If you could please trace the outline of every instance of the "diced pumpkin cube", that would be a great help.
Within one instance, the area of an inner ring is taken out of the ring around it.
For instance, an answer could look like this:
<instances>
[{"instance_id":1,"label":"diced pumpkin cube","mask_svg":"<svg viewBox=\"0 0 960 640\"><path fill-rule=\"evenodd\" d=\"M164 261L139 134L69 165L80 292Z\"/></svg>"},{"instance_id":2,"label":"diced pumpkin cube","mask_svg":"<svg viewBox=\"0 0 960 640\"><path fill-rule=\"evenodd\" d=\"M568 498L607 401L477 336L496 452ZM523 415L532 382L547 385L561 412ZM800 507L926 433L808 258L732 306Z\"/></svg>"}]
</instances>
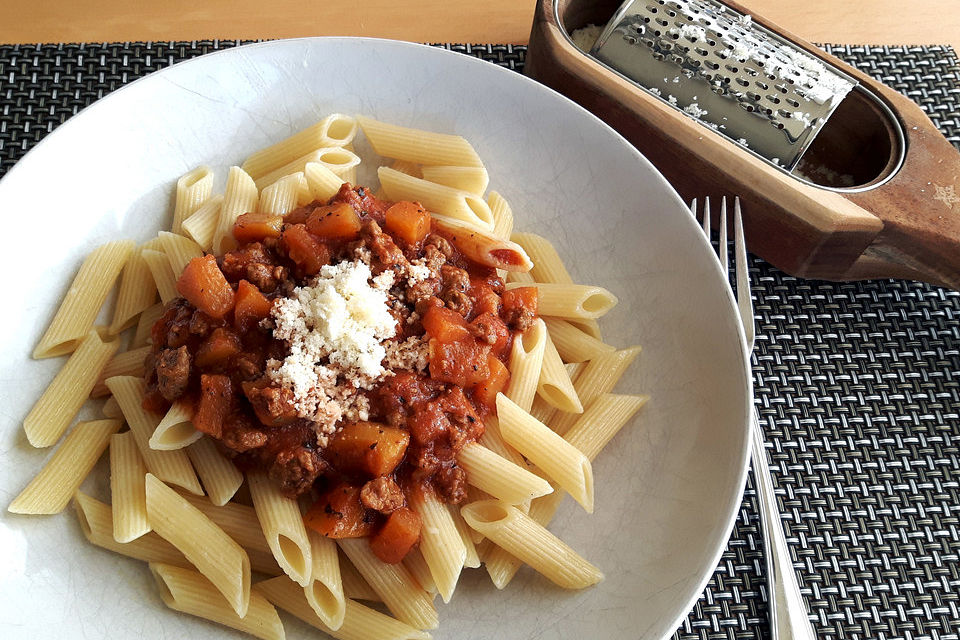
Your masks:
<instances>
[{"instance_id":1,"label":"diced pumpkin cube","mask_svg":"<svg viewBox=\"0 0 960 640\"><path fill-rule=\"evenodd\" d=\"M338 470L345 473L364 473L374 477L390 474L402 460L411 437L406 431L375 422L356 422L345 425L332 439L325 450L325 458Z\"/></svg>"},{"instance_id":2,"label":"diced pumpkin cube","mask_svg":"<svg viewBox=\"0 0 960 640\"><path fill-rule=\"evenodd\" d=\"M210 254L190 260L177 282L177 291L194 306L213 318L221 319L233 308L235 295L233 290L218 266L215 258Z\"/></svg>"},{"instance_id":3,"label":"diced pumpkin cube","mask_svg":"<svg viewBox=\"0 0 960 640\"><path fill-rule=\"evenodd\" d=\"M291 260L295 262L306 275L315 275L330 259L330 252L326 245L321 242L308 232L306 225L302 224L296 224L286 228L283 232L281 242Z\"/></svg>"},{"instance_id":4,"label":"diced pumpkin cube","mask_svg":"<svg viewBox=\"0 0 960 640\"><path fill-rule=\"evenodd\" d=\"M402 507L390 514L385 523L370 538L369 542L371 549L380 560L389 564L396 564L403 560L412 547L420 539L421 519L417 513L406 507Z\"/></svg>"},{"instance_id":5,"label":"diced pumpkin cube","mask_svg":"<svg viewBox=\"0 0 960 640\"><path fill-rule=\"evenodd\" d=\"M473 304L473 312L477 315L488 313L495 315L500 314L501 302L501 298L493 289L490 285L478 279L471 279L471 287L469 294Z\"/></svg>"},{"instance_id":6,"label":"diced pumpkin cube","mask_svg":"<svg viewBox=\"0 0 960 640\"><path fill-rule=\"evenodd\" d=\"M269 316L272 306L272 302L264 296L256 286L245 280L240 279L236 293L234 313L234 327L241 332L245 332Z\"/></svg>"},{"instance_id":7,"label":"diced pumpkin cube","mask_svg":"<svg viewBox=\"0 0 960 640\"><path fill-rule=\"evenodd\" d=\"M385 214L385 226L387 231L411 246L415 246L423 240L429 232L431 219L430 215L419 203L409 202L398 202L390 207Z\"/></svg>"},{"instance_id":8,"label":"diced pumpkin cube","mask_svg":"<svg viewBox=\"0 0 960 640\"><path fill-rule=\"evenodd\" d=\"M473 335L478 336L478 340L491 345L491 352L499 356L503 353L510 341L510 330L504 321L496 314L489 312L484 312L476 317L470 324Z\"/></svg>"},{"instance_id":9,"label":"diced pumpkin cube","mask_svg":"<svg viewBox=\"0 0 960 640\"><path fill-rule=\"evenodd\" d=\"M535 315L538 310L538 291L536 287L520 287L505 291L502 297L503 311L517 311L526 310Z\"/></svg>"},{"instance_id":10,"label":"diced pumpkin cube","mask_svg":"<svg viewBox=\"0 0 960 640\"><path fill-rule=\"evenodd\" d=\"M376 518L373 512L366 509L362 504L360 498L361 488L347 484L340 484L322 495L304 517L305 524L325 537L337 539L342 538L356 538L370 535Z\"/></svg>"},{"instance_id":11,"label":"diced pumpkin cube","mask_svg":"<svg viewBox=\"0 0 960 640\"><path fill-rule=\"evenodd\" d=\"M357 213L348 203L340 202L333 204L316 208L307 218L306 224L308 231L322 239L343 240L352 239L360 233L361 223Z\"/></svg>"},{"instance_id":12,"label":"diced pumpkin cube","mask_svg":"<svg viewBox=\"0 0 960 640\"><path fill-rule=\"evenodd\" d=\"M218 327L212 331L200 346L195 356L194 361L196 365L203 367L209 366L223 361L240 352L243 347L239 338L233 331L226 328Z\"/></svg>"},{"instance_id":13,"label":"diced pumpkin cube","mask_svg":"<svg viewBox=\"0 0 960 640\"><path fill-rule=\"evenodd\" d=\"M427 334L440 342L447 343L468 339L472 339L472 335L465 319L458 313L445 307L433 306L427 310L422 319L422 323Z\"/></svg>"},{"instance_id":14,"label":"diced pumpkin cube","mask_svg":"<svg viewBox=\"0 0 960 640\"><path fill-rule=\"evenodd\" d=\"M490 350L489 345L480 345L473 339L447 343L443 343L436 339L430 339L429 344L429 365L430 377L435 380L452 383L464 388L470 387L487 379L490 374L487 358Z\"/></svg>"},{"instance_id":15,"label":"diced pumpkin cube","mask_svg":"<svg viewBox=\"0 0 960 640\"><path fill-rule=\"evenodd\" d=\"M280 236L283 223L283 216L265 213L244 213L234 222L233 234L238 244L242 245L247 243L261 241L266 238L276 238Z\"/></svg>"},{"instance_id":16,"label":"diced pumpkin cube","mask_svg":"<svg viewBox=\"0 0 960 640\"><path fill-rule=\"evenodd\" d=\"M221 375L203 374L200 379L201 385L201 396L193 420L195 428L216 438L221 438L224 421L231 411L233 395L231 379L227 376Z\"/></svg>"},{"instance_id":17,"label":"diced pumpkin cube","mask_svg":"<svg viewBox=\"0 0 960 640\"><path fill-rule=\"evenodd\" d=\"M491 354L488 358L489 375L487 379L477 384L474 391L474 401L482 405L488 409L493 409L496 405L496 396L505 389L510 378L510 373L506 366L496 357Z\"/></svg>"}]
</instances>

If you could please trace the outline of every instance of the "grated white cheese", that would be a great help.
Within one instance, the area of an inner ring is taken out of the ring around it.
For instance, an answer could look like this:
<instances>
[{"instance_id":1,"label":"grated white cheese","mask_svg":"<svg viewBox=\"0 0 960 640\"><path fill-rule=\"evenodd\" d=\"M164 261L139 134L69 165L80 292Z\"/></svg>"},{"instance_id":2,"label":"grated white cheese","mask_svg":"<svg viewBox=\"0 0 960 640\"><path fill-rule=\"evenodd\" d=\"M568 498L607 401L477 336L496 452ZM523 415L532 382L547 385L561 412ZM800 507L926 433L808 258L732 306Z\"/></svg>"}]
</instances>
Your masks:
<instances>
[{"instance_id":1,"label":"grated white cheese","mask_svg":"<svg viewBox=\"0 0 960 640\"><path fill-rule=\"evenodd\" d=\"M589 52L603 31L603 27L592 24L590 24L582 28L574 30L571 34L571 38L575 46L585 52Z\"/></svg>"}]
</instances>

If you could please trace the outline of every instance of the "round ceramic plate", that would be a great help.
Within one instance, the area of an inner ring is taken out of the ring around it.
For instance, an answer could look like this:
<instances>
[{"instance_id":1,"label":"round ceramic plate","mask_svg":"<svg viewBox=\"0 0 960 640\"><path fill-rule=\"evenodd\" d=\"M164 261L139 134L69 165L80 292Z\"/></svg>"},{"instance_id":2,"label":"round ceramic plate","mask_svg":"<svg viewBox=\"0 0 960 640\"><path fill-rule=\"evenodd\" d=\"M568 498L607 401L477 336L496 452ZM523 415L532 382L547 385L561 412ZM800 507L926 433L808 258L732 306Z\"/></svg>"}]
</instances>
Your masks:
<instances>
[{"instance_id":1,"label":"round ceramic plate","mask_svg":"<svg viewBox=\"0 0 960 640\"><path fill-rule=\"evenodd\" d=\"M76 116L39 144L0 183L0 206L12 228L3 257L7 280L0 326L2 433L0 437L0 502L0 627L17 637L177 638L240 637L239 633L164 609L145 565L86 544L71 508L57 516L35 517L9 515L4 509L47 459L49 451L30 448L20 422L63 361L29 358L84 255L104 240L127 237L142 242L168 226L175 178L202 163L216 169L221 189L226 169L254 150L278 140L334 111L364 114L395 123L462 135L473 143L490 170L491 186L511 202L518 227L553 239L577 282L601 284L619 295L620 303L602 322L605 339L616 346L643 345L643 353L617 390L651 395L651 401L595 462L596 512L590 516L567 497L551 529L605 572L605 581L585 591L563 591L524 567L505 591L494 590L482 569L465 571L451 604L439 604L441 623L435 638L663 638L673 633L700 594L728 538L744 485L750 386L735 308L713 254L674 190L640 154L609 127L567 99L511 71L462 55L408 43L350 38L321 38L272 42L236 48L173 66L117 91ZM107 500L104 461L83 488ZM289 638L311 637L309 628L284 614Z\"/></svg>"}]
</instances>

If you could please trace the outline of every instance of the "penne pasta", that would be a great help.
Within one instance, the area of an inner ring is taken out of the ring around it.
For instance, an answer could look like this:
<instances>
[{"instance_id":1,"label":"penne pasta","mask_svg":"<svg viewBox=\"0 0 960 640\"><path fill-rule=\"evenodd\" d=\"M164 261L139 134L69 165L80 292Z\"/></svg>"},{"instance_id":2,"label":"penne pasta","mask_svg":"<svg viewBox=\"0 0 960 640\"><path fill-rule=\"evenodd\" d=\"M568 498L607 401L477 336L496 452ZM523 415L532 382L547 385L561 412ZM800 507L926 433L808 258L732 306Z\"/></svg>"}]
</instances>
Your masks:
<instances>
[{"instance_id":1,"label":"penne pasta","mask_svg":"<svg viewBox=\"0 0 960 640\"><path fill-rule=\"evenodd\" d=\"M524 411L501 393L497 397L497 412L501 434L504 440L541 469L552 480L567 491L589 513L593 513L593 477L591 464L584 454L551 430Z\"/></svg>"},{"instance_id":2,"label":"penne pasta","mask_svg":"<svg viewBox=\"0 0 960 640\"><path fill-rule=\"evenodd\" d=\"M181 487L197 495L202 495L203 491L186 454L181 450L160 451L149 447L149 440L161 419L142 408L144 385L142 379L126 376L119 376L108 379L106 383L111 392L118 402L145 464L149 472L164 481Z\"/></svg>"},{"instance_id":3,"label":"penne pasta","mask_svg":"<svg viewBox=\"0 0 960 640\"><path fill-rule=\"evenodd\" d=\"M252 178L239 167L234 166L229 169L225 191L215 232L214 230L212 249L215 254L220 255L236 247L236 242L232 232L234 224L239 216L244 213L256 211L259 198L258 190Z\"/></svg>"},{"instance_id":4,"label":"penne pasta","mask_svg":"<svg viewBox=\"0 0 960 640\"><path fill-rule=\"evenodd\" d=\"M421 166L415 163L403 160L395 160L389 165L393 169L414 177L423 178L423 172Z\"/></svg>"},{"instance_id":5,"label":"penne pasta","mask_svg":"<svg viewBox=\"0 0 960 640\"><path fill-rule=\"evenodd\" d=\"M330 169L322 164L314 162L308 162L305 166L303 171L308 188L311 195L314 200L325 203L337 193L344 182L344 180Z\"/></svg>"},{"instance_id":6,"label":"penne pasta","mask_svg":"<svg viewBox=\"0 0 960 640\"><path fill-rule=\"evenodd\" d=\"M188 263L194 258L203 257L203 249L199 244L190 238L173 233L163 231L159 233L160 244L169 262L172 272L177 279Z\"/></svg>"},{"instance_id":7,"label":"penne pasta","mask_svg":"<svg viewBox=\"0 0 960 640\"><path fill-rule=\"evenodd\" d=\"M241 546L248 551L261 551L269 553L271 549L257 519L254 508L246 505L233 502L222 505L215 505L207 497L185 494L181 494L184 499L206 516Z\"/></svg>"},{"instance_id":8,"label":"penne pasta","mask_svg":"<svg viewBox=\"0 0 960 640\"><path fill-rule=\"evenodd\" d=\"M537 319L522 335L512 341L509 363L510 379L505 392L506 396L525 411L529 412L538 389L538 383L540 378L548 336L545 324L541 319Z\"/></svg>"},{"instance_id":9,"label":"penne pasta","mask_svg":"<svg viewBox=\"0 0 960 640\"><path fill-rule=\"evenodd\" d=\"M432 596L435 596L438 592L437 586L430 569L419 547L413 547L404 558L402 563L409 571L421 588Z\"/></svg>"},{"instance_id":10,"label":"penne pasta","mask_svg":"<svg viewBox=\"0 0 960 640\"><path fill-rule=\"evenodd\" d=\"M197 243L203 251L211 251L214 237L216 231L224 198L221 193L208 199L196 212L183 222L182 227L183 232Z\"/></svg>"},{"instance_id":11,"label":"penne pasta","mask_svg":"<svg viewBox=\"0 0 960 640\"><path fill-rule=\"evenodd\" d=\"M358 130L357 121L353 117L341 114L331 114L319 122L269 147L260 150L249 156L242 166L243 170L253 177L260 177L283 166L315 149L331 147L344 147L352 142Z\"/></svg>"},{"instance_id":12,"label":"penne pasta","mask_svg":"<svg viewBox=\"0 0 960 640\"><path fill-rule=\"evenodd\" d=\"M370 549L367 540L354 538L350 539L337 539L337 544L360 574L381 599L390 611L400 620L418 629L433 629L438 627L438 614L428 593L422 589L407 569L402 564L392 565L384 563L377 558Z\"/></svg>"},{"instance_id":13,"label":"penne pasta","mask_svg":"<svg viewBox=\"0 0 960 640\"><path fill-rule=\"evenodd\" d=\"M465 255L472 260L486 266L509 271L524 271L529 269L531 265L529 259L519 246L509 241L497 238L487 231L471 226L458 220L438 215L433 215L432 219L435 225L448 235L452 243Z\"/></svg>"},{"instance_id":14,"label":"penne pasta","mask_svg":"<svg viewBox=\"0 0 960 640\"><path fill-rule=\"evenodd\" d=\"M604 315L618 303L617 297L604 288L587 285L544 283L534 283L538 291L538 313L544 316L578 318L597 318ZM507 289L530 285L507 283Z\"/></svg>"},{"instance_id":15,"label":"penne pasta","mask_svg":"<svg viewBox=\"0 0 960 640\"><path fill-rule=\"evenodd\" d=\"M104 343L96 330L91 330L53 379L24 420L23 427L29 442L33 446L39 448L50 446L58 441L90 394L96 382L96 377L117 350L119 342L115 340Z\"/></svg>"},{"instance_id":16,"label":"penne pasta","mask_svg":"<svg viewBox=\"0 0 960 640\"><path fill-rule=\"evenodd\" d=\"M512 241L523 247L534 263L530 273L536 282L566 284L575 284L553 245L550 241L543 237L533 233L523 232L513 232L510 237Z\"/></svg>"},{"instance_id":17,"label":"penne pasta","mask_svg":"<svg viewBox=\"0 0 960 640\"><path fill-rule=\"evenodd\" d=\"M648 401L648 396L604 394L595 399L564 436L566 440L586 455L588 459L593 460L623 426Z\"/></svg>"},{"instance_id":18,"label":"penne pasta","mask_svg":"<svg viewBox=\"0 0 960 640\"><path fill-rule=\"evenodd\" d=\"M503 239L510 239L513 230L514 220L512 210L507 201L497 191L491 191L488 196L487 200L494 222L493 234L497 237Z\"/></svg>"},{"instance_id":19,"label":"penne pasta","mask_svg":"<svg viewBox=\"0 0 960 640\"><path fill-rule=\"evenodd\" d=\"M285 215L297 207L301 198L300 193L304 191L309 192L303 172L301 171L280 178L262 190L258 207L258 211L266 214Z\"/></svg>"},{"instance_id":20,"label":"penne pasta","mask_svg":"<svg viewBox=\"0 0 960 640\"><path fill-rule=\"evenodd\" d=\"M492 546L487 552L484 558L485 567L495 587L501 590L507 586L523 563L504 549L498 546ZM528 516L540 525L546 527L554 517L566 493L562 491L553 491L555 492L533 500L530 504Z\"/></svg>"},{"instance_id":21,"label":"penne pasta","mask_svg":"<svg viewBox=\"0 0 960 640\"><path fill-rule=\"evenodd\" d=\"M182 449L199 440L204 435L195 429L191 421L194 411L192 402L184 399L178 399L172 403L170 407L155 429L148 442L151 449L168 451Z\"/></svg>"},{"instance_id":22,"label":"penne pasta","mask_svg":"<svg viewBox=\"0 0 960 640\"><path fill-rule=\"evenodd\" d=\"M282 495L278 486L262 472L253 472L246 474L256 513L269 547L278 563L291 578L304 588L309 584L312 564L311 547L297 502Z\"/></svg>"},{"instance_id":23,"label":"penne pasta","mask_svg":"<svg viewBox=\"0 0 960 640\"><path fill-rule=\"evenodd\" d=\"M176 286L177 276L170 265L170 262L165 253L156 250L148 249L143 249L142 255L147 264L158 289L162 303L165 304L179 296Z\"/></svg>"},{"instance_id":24,"label":"penne pasta","mask_svg":"<svg viewBox=\"0 0 960 640\"><path fill-rule=\"evenodd\" d=\"M256 592L248 593L248 605L241 614L229 599L220 593L216 585L201 572L166 564L151 562L149 567L165 605L171 609L216 622L266 640L283 640L285 636L283 627L276 610L265 597Z\"/></svg>"},{"instance_id":25,"label":"penne pasta","mask_svg":"<svg viewBox=\"0 0 960 640\"><path fill-rule=\"evenodd\" d=\"M485 231L492 232L493 226L493 218L489 206L484 200L476 195L408 175L387 167L380 167L377 172L386 199L396 201L406 200L419 202L432 213L437 213Z\"/></svg>"},{"instance_id":26,"label":"penne pasta","mask_svg":"<svg viewBox=\"0 0 960 640\"><path fill-rule=\"evenodd\" d=\"M591 336L562 318L556 318L544 317L544 321L551 337L562 359L566 362L583 362L615 351L615 347L604 343Z\"/></svg>"},{"instance_id":27,"label":"penne pasta","mask_svg":"<svg viewBox=\"0 0 960 640\"><path fill-rule=\"evenodd\" d=\"M186 452L203 485L212 503L218 506L226 505L233 497L243 482L243 476L233 463L221 454L211 438L201 437L187 447Z\"/></svg>"},{"instance_id":28,"label":"penne pasta","mask_svg":"<svg viewBox=\"0 0 960 640\"><path fill-rule=\"evenodd\" d=\"M574 382L574 387L584 407L589 407L594 400L601 395L611 391L627 369L641 352L641 347L636 346L607 353L588 361ZM564 435L580 417L575 414L568 414L558 413L550 423L550 427L560 435Z\"/></svg>"},{"instance_id":29,"label":"penne pasta","mask_svg":"<svg viewBox=\"0 0 960 640\"><path fill-rule=\"evenodd\" d=\"M377 154L381 156L427 166L441 165L464 166L484 166L470 143L460 136L437 133L385 123L363 116L358 116L357 120L365 135Z\"/></svg>"},{"instance_id":30,"label":"penne pasta","mask_svg":"<svg viewBox=\"0 0 960 640\"><path fill-rule=\"evenodd\" d=\"M381 598L373 590L363 578L349 560L338 554L341 559L340 566L344 594L347 599L368 601L373 602L382 602Z\"/></svg>"},{"instance_id":31,"label":"penne pasta","mask_svg":"<svg viewBox=\"0 0 960 640\"><path fill-rule=\"evenodd\" d=\"M582 413L584 409L574 387L573 383L551 338L547 333L542 364L537 383L536 392L546 403L555 408L568 413ZM546 424L547 420L540 420Z\"/></svg>"},{"instance_id":32,"label":"penne pasta","mask_svg":"<svg viewBox=\"0 0 960 640\"><path fill-rule=\"evenodd\" d=\"M345 603L337 547L333 540L309 529L307 532L311 547L311 567L310 583L302 589L310 606L323 623L333 630L339 629L343 623L345 608Z\"/></svg>"},{"instance_id":33,"label":"penne pasta","mask_svg":"<svg viewBox=\"0 0 960 640\"><path fill-rule=\"evenodd\" d=\"M145 477L147 471L132 434L128 432L111 436L110 443L110 484L112 504L113 536L118 543L127 543L140 537L151 531L146 508Z\"/></svg>"},{"instance_id":34,"label":"penne pasta","mask_svg":"<svg viewBox=\"0 0 960 640\"><path fill-rule=\"evenodd\" d=\"M37 359L59 356L74 351L89 333L106 298L134 249L134 243L127 241L117 241L104 244L90 253L84 261L64 297L52 321L38 343L32 355Z\"/></svg>"},{"instance_id":35,"label":"penne pasta","mask_svg":"<svg viewBox=\"0 0 960 640\"><path fill-rule=\"evenodd\" d=\"M345 614L342 624L338 629L334 629L325 624L313 611L304 598L302 590L285 576L255 584L254 590L261 593L275 605L306 623L338 640L430 640L430 635L372 609L351 600L345 601Z\"/></svg>"},{"instance_id":36,"label":"penne pasta","mask_svg":"<svg viewBox=\"0 0 960 640\"><path fill-rule=\"evenodd\" d=\"M115 354L103 367L90 394L91 397L100 397L110 394L105 383L107 378L118 376L129 376L142 377L144 373L144 361L150 351L149 345Z\"/></svg>"},{"instance_id":37,"label":"penne pasta","mask_svg":"<svg viewBox=\"0 0 960 640\"><path fill-rule=\"evenodd\" d=\"M118 419L123 419L122 411L121 411L116 399L111 396L110 395L104 403L101 409L101 413L105 418Z\"/></svg>"},{"instance_id":38,"label":"penne pasta","mask_svg":"<svg viewBox=\"0 0 960 640\"><path fill-rule=\"evenodd\" d=\"M110 441L110 436L122 426L121 421L108 419L78 423L60 445L41 470L11 503L8 507L8 512L23 514L53 514L62 511L96 463Z\"/></svg>"},{"instance_id":39,"label":"penne pasta","mask_svg":"<svg viewBox=\"0 0 960 640\"><path fill-rule=\"evenodd\" d=\"M420 171L421 177L426 180L455 189L468 192L481 197L486 190L489 183L489 176L487 170L483 167L443 166L424 166ZM410 175L417 175L414 173L404 171ZM397 169L396 164L392 168Z\"/></svg>"},{"instance_id":40,"label":"penne pasta","mask_svg":"<svg viewBox=\"0 0 960 640\"><path fill-rule=\"evenodd\" d=\"M186 568L192 568L191 564L178 549L155 533L151 532L125 543L117 542L114 537L114 525L112 519L111 506L79 491L74 496L74 505L83 534L90 543L118 554L146 562L160 562Z\"/></svg>"},{"instance_id":41,"label":"penne pasta","mask_svg":"<svg viewBox=\"0 0 960 640\"><path fill-rule=\"evenodd\" d=\"M111 335L116 335L135 323L138 315L153 304L157 297L157 290L147 263L143 257L141 249L137 249L131 253L123 269L112 321L108 329Z\"/></svg>"},{"instance_id":42,"label":"penne pasta","mask_svg":"<svg viewBox=\"0 0 960 640\"><path fill-rule=\"evenodd\" d=\"M526 469L491 451L486 447L475 442L464 445L457 458L457 463L466 471L468 483L486 493L510 504L521 504L533 498L551 493L552 489L547 481Z\"/></svg>"},{"instance_id":43,"label":"penne pasta","mask_svg":"<svg viewBox=\"0 0 960 640\"><path fill-rule=\"evenodd\" d=\"M569 589L581 589L600 582L603 578L602 572L583 558L544 527L515 507L493 500L472 503L463 507L460 512L470 526L477 529L494 543L561 587Z\"/></svg>"},{"instance_id":44,"label":"penne pasta","mask_svg":"<svg viewBox=\"0 0 960 640\"><path fill-rule=\"evenodd\" d=\"M256 189L261 190L285 177L304 172L306 165L312 163L321 165L346 181L352 182L355 177L355 169L360 163L360 158L349 150L339 147L328 147L315 149L262 176L254 176Z\"/></svg>"},{"instance_id":45,"label":"penne pasta","mask_svg":"<svg viewBox=\"0 0 960 640\"><path fill-rule=\"evenodd\" d=\"M146 476L146 499L149 522L155 532L174 546L210 581L236 614L242 617L247 614L250 597L250 561L245 551L219 527L199 510L149 472Z\"/></svg>"},{"instance_id":46,"label":"penne pasta","mask_svg":"<svg viewBox=\"0 0 960 640\"><path fill-rule=\"evenodd\" d=\"M178 180L176 185L175 206L171 231L176 234L182 233L182 225L185 220L192 216L211 195L213 186L213 174L209 168L202 166L187 173Z\"/></svg>"},{"instance_id":47,"label":"penne pasta","mask_svg":"<svg viewBox=\"0 0 960 640\"><path fill-rule=\"evenodd\" d=\"M420 550L429 568L439 593L445 603L450 601L466 559L466 549L454 522L445 504L439 500L432 491L413 491L409 498L411 507L420 517L422 522L420 544Z\"/></svg>"},{"instance_id":48,"label":"penne pasta","mask_svg":"<svg viewBox=\"0 0 960 640\"><path fill-rule=\"evenodd\" d=\"M466 552L464 563L464 568L479 568L481 563L473 538L474 531L468 526L460 514L459 509L456 505L445 505L452 519L465 548Z\"/></svg>"},{"instance_id":49,"label":"penne pasta","mask_svg":"<svg viewBox=\"0 0 960 640\"><path fill-rule=\"evenodd\" d=\"M162 316L165 306L161 303L157 303L143 311L139 317L135 334L129 346L130 350L147 345L151 339L151 330L156 321Z\"/></svg>"}]
</instances>

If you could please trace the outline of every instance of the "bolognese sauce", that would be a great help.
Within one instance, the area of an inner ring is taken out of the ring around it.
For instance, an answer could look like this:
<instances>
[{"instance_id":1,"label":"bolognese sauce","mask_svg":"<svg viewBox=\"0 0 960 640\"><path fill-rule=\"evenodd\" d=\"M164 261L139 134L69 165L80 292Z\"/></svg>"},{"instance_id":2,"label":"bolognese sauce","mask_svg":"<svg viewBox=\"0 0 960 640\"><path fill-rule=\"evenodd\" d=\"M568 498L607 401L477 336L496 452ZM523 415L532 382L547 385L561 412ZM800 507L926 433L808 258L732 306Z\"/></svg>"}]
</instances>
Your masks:
<instances>
[{"instance_id":1,"label":"bolognese sauce","mask_svg":"<svg viewBox=\"0 0 960 640\"><path fill-rule=\"evenodd\" d=\"M213 437L241 469L264 469L289 497L308 494L316 500L305 518L308 525L330 538L369 537L372 549L384 562L399 562L419 539L420 519L408 506L411 491L432 491L446 503L461 503L466 496L466 476L455 460L463 446L483 436L485 417L495 409L495 398L508 382L507 360L513 338L537 319L536 288L507 289L494 269L473 262L456 249L456 238L440 230L418 203L382 201L365 188L345 184L329 202L314 202L284 216L248 213L239 217L233 229L237 247L219 257L208 255L192 260L177 283L181 297L170 302L152 330L153 347L147 362L145 408L160 413L177 400L193 405L195 428Z\"/></svg>"}]
</instances>

